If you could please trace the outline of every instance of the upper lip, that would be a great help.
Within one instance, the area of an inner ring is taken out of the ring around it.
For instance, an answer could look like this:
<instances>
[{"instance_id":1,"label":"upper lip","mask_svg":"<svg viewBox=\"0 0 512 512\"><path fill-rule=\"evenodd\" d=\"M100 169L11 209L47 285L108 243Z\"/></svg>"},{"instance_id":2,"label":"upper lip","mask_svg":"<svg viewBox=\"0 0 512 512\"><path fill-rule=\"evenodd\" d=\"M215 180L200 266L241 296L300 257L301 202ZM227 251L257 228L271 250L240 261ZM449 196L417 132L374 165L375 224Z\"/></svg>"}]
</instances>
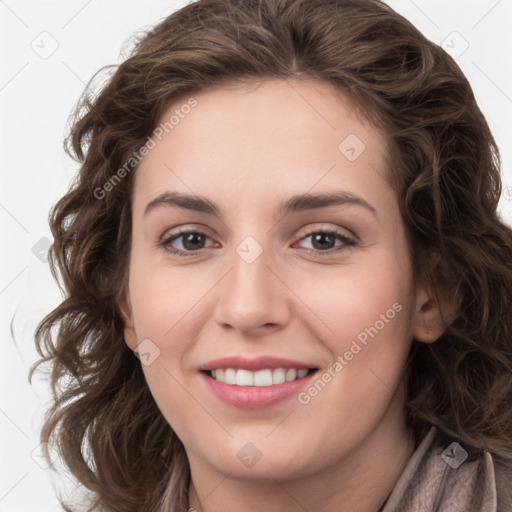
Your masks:
<instances>
[{"instance_id":1,"label":"upper lip","mask_svg":"<svg viewBox=\"0 0 512 512\"><path fill-rule=\"evenodd\" d=\"M309 369L315 367L300 362L288 359L270 356L262 356L253 359L249 359L239 356L231 356L213 360L206 363L200 367L200 370L209 371L219 369L226 369L230 368L237 369L244 369L252 371L256 371L266 369L288 368L301 369Z\"/></svg>"}]
</instances>

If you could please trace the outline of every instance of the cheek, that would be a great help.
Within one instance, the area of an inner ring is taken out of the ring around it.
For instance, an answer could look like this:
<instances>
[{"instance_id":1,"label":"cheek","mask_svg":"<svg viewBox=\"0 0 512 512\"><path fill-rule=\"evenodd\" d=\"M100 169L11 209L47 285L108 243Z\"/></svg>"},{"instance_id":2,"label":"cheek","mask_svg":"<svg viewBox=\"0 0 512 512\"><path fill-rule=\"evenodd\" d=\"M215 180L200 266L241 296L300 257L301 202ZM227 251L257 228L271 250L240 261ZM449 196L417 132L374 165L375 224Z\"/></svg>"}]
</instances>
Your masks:
<instances>
[{"instance_id":1,"label":"cheek","mask_svg":"<svg viewBox=\"0 0 512 512\"><path fill-rule=\"evenodd\" d=\"M400 251L389 248L380 248L368 253L354 264L333 268L331 272L305 275L297 282L297 295L304 297L310 307L324 322L332 337L341 342L354 338L361 332L377 323L378 330L384 332L384 327L393 324L393 328L402 329L408 325L413 296L412 289L412 275Z\"/></svg>"},{"instance_id":2,"label":"cheek","mask_svg":"<svg viewBox=\"0 0 512 512\"><path fill-rule=\"evenodd\" d=\"M412 331L411 324L413 309L412 277L402 245L383 247L369 253L356 265L335 269L327 278L317 279L314 287L313 279L304 282L299 292L322 321L316 334L329 349L333 361L341 361L343 377L338 379L336 386L358 390L351 393L354 403L358 403L359 399L366 401L379 395L381 390L388 392L385 388L396 389L401 380L406 360L412 341Z\"/></svg>"},{"instance_id":3,"label":"cheek","mask_svg":"<svg viewBox=\"0 0 512 512\"><path fill-rule=\"evenodd\" d=\"M382 265L369 265L345 274L338 272L338 279L328 279L328 286L317 288L317 293L309 296L311 306L329 329L322 324L315 334L329 350L333 364L318 375L325 385L316 381L299 398L306 414L322 417L326 404L330 404L330 417L333 424L343 429L347 439L355 443L359 435L363 435L380 422L389 407L400 404L400 399L394 402L393 397L399 397L405 365L412 341L412 335L410 326L412 310L410 276L393 262L398 261L391 251L387 260L383 253L379 259ZM339 444L339 430L325 426L324 439L332 442L332 446ZM346 425L347 418L351 419L350 426Z\"/></svg>"},{"instance_id":4,"label":"cheek","mask_svg":"<svg viewBox=\"0 0 512 512\"><path fill-rule=\"evenodd\" d=\"M159 349L172 357L181 354L196 334L195 328L201 324L198 320L202 313L201 302L215 283L214 277L207 271L200 271L192 265L178 268L173 268L160 262L150 266L135 254L132 259L130 278L130 293L137 334L139 341L148 338L158 345ZM189 329L186 337L181 335L184 329Z\"/></svg>"},{"instance_id":5,"label":"cheek","mask_svg":"<svg viewBox=\"0 0 512 512\"><path fill-rule=\"evenodd\" d=\"M191 442L187 434L190 425L196 422L201 423L200 411L191 406L190 395L187 391L190 387L188 371L193 368L187 357L195 345L195 341L199 338L200 322L198 317L201 313L200 302L209 288L204 279L191 279L186 272L180 272L161 266L157 269L133 265L140 270L131 275L130 291L138 341L149 339L157 348L159 355L150 365L142 365L147 384L158 407L167 421L184 441Z\"/></svg>"}]
</instances>

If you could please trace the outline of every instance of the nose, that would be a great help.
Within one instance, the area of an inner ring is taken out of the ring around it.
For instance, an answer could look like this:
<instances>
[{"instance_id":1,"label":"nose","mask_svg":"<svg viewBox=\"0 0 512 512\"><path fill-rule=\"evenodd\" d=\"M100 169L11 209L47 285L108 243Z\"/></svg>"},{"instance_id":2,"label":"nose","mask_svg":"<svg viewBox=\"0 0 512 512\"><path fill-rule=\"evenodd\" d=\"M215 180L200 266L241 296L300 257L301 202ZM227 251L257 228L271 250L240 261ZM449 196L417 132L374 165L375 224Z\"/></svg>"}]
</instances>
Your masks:
<instances>
[{"instance_id":1,"label":"nose","mask_svg":"<svg viewBox=\"0 0 512 512\"><path fill-rule=\"evenodd\" d=\"M246 335L253 335L283 328L290 320L291 293L284 282L277 266L271 257L264 251L255 261L249 262L243 259L239 254L235 253L232 259L233 264L230 271L222 281L216 291L218 300L215 311L215 321L224 328L236 330Z\"/></svg>"}]
</instances>

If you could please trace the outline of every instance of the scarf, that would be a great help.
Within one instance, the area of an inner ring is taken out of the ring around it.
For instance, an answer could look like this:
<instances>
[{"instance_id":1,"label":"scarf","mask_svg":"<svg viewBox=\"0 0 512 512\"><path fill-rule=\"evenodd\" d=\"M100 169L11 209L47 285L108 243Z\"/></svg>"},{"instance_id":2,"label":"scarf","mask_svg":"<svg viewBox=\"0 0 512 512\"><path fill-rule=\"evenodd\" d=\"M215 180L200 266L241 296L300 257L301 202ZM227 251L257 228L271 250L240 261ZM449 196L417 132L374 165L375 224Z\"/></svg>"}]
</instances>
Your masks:
<instances>
[{"instance_id":1,"label":"scarf","mask_svg":"<svg viewBox=\"0 0 512 512\"><path fill-rule=\"evenodd\" d=\"M382 512L507 512L512 511L511 502L498 504L498 494L494 460L489 452L481 451L476 455L470 456L458 442L449 442L442 436L437 437L437 427L432 427L413 454L382 509ZM508 489L512 488L512 481L502 482Z\"/></svg>"}]
</instances>

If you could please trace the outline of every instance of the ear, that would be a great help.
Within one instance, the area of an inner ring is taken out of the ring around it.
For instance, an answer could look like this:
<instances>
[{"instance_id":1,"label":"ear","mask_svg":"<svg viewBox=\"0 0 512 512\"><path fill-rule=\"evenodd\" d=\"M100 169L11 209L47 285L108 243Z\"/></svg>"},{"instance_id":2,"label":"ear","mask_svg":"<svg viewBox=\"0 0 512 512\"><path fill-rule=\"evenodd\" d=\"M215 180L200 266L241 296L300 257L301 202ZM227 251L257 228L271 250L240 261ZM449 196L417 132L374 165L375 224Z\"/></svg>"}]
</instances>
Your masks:
<instances>
[{"instance_id":1,"label":"ear","mask_svg":"<svg viewBox=\"0 0 512 512\"><path fill-rule=\"evenodd\" d=\"M137 340L132 309L131 303L129 298L128 293L124 293L122 297L119 302L119 313L121 317L124 327L124 338L125 342L129 348L133 351L135 351L138 345Z\"/></svg>"},{"instance_id":2,"label":"ear","mask_svg":"<svg viewBox=\"0 0 512 512\"><path fill-rule=\"evenodd\" d=\"M413 319L413 335L415 340L426 343L433 343L443 334L455 318L458 310L458 306L455 302L454 297L449 294L444 288L430 278L417 285L415 292L415 299Z\"/></svg>"}]
</instances>

